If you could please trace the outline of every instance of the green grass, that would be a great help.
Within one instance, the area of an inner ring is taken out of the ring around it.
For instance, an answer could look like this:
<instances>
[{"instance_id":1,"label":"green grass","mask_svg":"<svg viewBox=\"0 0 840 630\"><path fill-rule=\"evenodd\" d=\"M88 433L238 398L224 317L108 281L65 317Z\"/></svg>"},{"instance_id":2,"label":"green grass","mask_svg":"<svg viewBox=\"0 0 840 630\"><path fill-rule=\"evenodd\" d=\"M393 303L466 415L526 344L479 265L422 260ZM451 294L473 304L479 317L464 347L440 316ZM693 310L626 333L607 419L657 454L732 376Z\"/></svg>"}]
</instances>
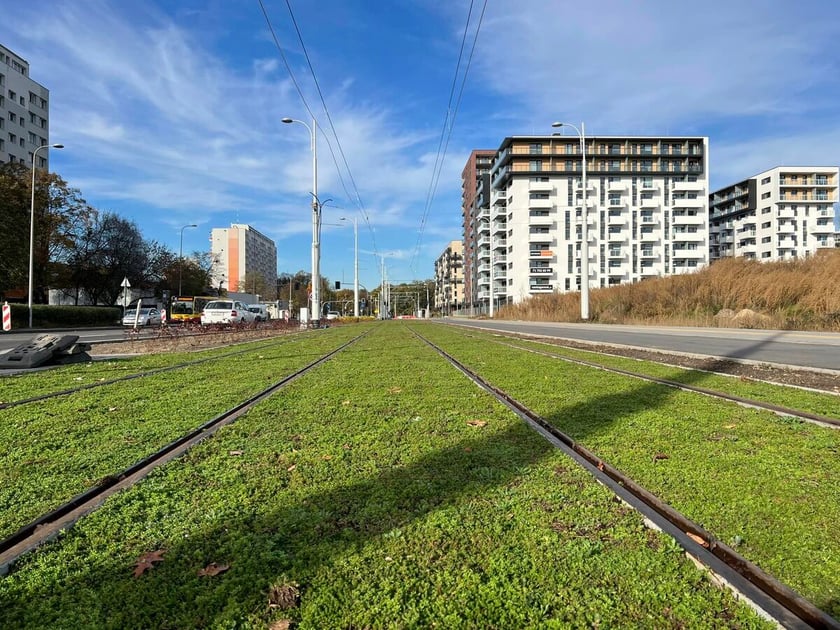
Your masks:
<instances>
[{"instance_id":1,"label":"green grass","mask_svg":"<svg viewBox=\"0 0 840 630\"><path fill-rule=\"evenodd\" d=\"M840 531L836 526L840 519L840 432L660 385L552 359L499 344L488 345L451 327L425 326L420 331L477 372L716 535L720 540L735 545L738 551L836 617L840 615ZM660 376L691 382L691 376L676 369Z\"/></svg>"},{"instance_id":2,"label":"green grass","mask_svg":"<svg viewBox=\"0 0 840 630\"><path fill-rule=\"evenodd\" d=\"M285 617L301 628L518 628L533 627L672 628L771 627L729 593L712 587L669 538L644 528L640 518L513 415L407 333L404 325L378 324L373 333L139 485L115 497L55 543L23 558L15 571L0 581L0 625L19 628L158 627L264 628ZM140 578L132 578L133 563L143 552L166 548L165 560ZM295 586L300 598L288 609L269 607L270 592ZM198 577L197 571L211 562L230 565L230 570L214 578ZM481 428L467 424L476 418L488 423Z\"/></svg>"},{"instance_id":3,"label":"green grass","mask_svg":"<svg viewBox=\"0 0 840 630\"><path fill-rule=\"evenodd\" d=\"M714 390L745 398L755 399L767 403L840 419L840 395L829 393L824 393L751 379L728 376L698 370L684 369L659 363L562 347L550 343L531 341L489 333L469 333L483 340L514 345L571 359L587 361L612 368L616 368L658 378L668 379L676 382Z\"/></svg>"},{"instance_id":4,"label":"green grass","mask_svg":"<svg viewBox=\"0 0 840 630\"><path fill-rule=\"evenodd\" d=\"M195 363L203 360L219 358L236 353L252 351L258 353L265 348L272 348L296 339L298 335L275 338L268 341L264 339L229 346L206 349L198 351L166 354L153 354L130 357L102 359L69 365L42 371L25 372L5 375L0 370L0 403L16 401L86 385L90 385L147 371L188 363Z\"/></svg>"},{"instance_id":5,"label":"green grass","mask_svg":"<svg viewBox=\"0 0 840 630\"><path fill-rule=\"evenodd\" d=\"M108 385L49 400L35 402L1 411L0 432L0 536L7 536L23 525L97 483L100 479L124 469L173 440L316 359L329 350L335 348L355 334L351 329L337 329L325 335L301 337L246 353L140 379Z\"/></svg>"}]
</instances>

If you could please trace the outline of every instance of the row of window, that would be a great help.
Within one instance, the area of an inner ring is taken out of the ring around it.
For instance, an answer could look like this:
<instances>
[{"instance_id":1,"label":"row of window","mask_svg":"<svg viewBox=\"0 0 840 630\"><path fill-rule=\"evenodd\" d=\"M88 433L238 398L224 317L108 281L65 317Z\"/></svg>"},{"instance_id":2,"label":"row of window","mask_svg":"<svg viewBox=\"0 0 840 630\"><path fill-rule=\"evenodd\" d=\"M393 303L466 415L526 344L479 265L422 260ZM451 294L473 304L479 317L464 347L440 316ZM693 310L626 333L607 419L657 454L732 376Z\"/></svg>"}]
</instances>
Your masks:
<instances>
[{"instance_id":1,"label":"row of window","mask_svg":"<svg viewBox=\"0 0 840 630\"><path fill-rule=\"evenodd\" d=\"M593 153L587 148L587 154L604 155L652 155L656 154L675 155L702 155L702 145L692 143L685 149L682 144L671 144L663 141L662 143L632 143L624 145L618 143L606 144L598 144ZM544 154L544 143L530 143L529 148L529 154L536 155ZM571 155L580 153L580 145L573 143L563 145L563 153Z\"/></svg>"}]
</instances>

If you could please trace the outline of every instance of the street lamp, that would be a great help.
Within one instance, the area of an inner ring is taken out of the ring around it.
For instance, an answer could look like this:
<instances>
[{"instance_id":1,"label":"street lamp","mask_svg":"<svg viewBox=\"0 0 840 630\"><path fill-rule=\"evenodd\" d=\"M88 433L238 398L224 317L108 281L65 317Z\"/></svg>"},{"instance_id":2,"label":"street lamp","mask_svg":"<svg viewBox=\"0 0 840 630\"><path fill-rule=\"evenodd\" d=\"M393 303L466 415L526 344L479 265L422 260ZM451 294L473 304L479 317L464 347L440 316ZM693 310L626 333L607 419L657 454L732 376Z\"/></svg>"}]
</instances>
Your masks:
<instances>
[{"instance_id":1,"label":"street lamp","mask_svg":"<svg viewBox=\"0 0 840 630\"><path fill-rule=\"evenodd\" d=\"M183 236L184 229L189 228L196 228L198 224L191 224L180 227L180 238L179 251L178 268L179 276L178 295L180 296L182 292L182 258Z\"/></svg>"},{"instance_id":2,"label":"street lamp","mask_svg":"<svg viewBox=\"0 0 840 630\"><path fill-rule=\"evenodd\" d=\"M318 328L320 317L320 273L319 269L320 259L320 203L318 199L317 178L317 153L316 138L317 122L313 116L312 126L300 120L289 118L283 118L282 122L288 124L297 122L303 125L309 130L311 138L311 147L313 162L312 170L313 174L312 195L313 222L312 233L312 303L311 307L313 320L313 324Z\"/></svg>"},{"instance_id":3,"label":"street lamp","mask_svg":"<svg viewBox=\"0 0 840 630\"><path fill-rule=\"evenodd\" d=\"M30 329L32 328L33 316L32 312L33 294L34 253L35 206L35 163L38 150L51 148L64 149L64 144L39 145L33 152L32 157L32 176L31 199L30 226L30 241L29 264L28 293L28 325Z\"/></svg>"},{"instance_id":4,"label":"street lamp","mask_svg":"<svg viewBox=\"0 0 840 630\"><path fill-rule=\"evenodd\" d=\"M586 162L585 131L584 122L580 123L580 128L568 123L554 122L551 127L557 128L566 126L573 129L579 134L582 159L582 191L583 195L582 208L582 234L581 257L581 320L589 320L589 263L588 240L588 200Z\"/></svg>"},{"instance_id":5,"label":"street lamp","mask_svg":"<svg viewBox=\"0 0 840 630\"><path fill-rule=\"evenodd\" d=\"M352 220L354 229L354 317L359 318L359 292L358 269L358 243L357 218L353 217L350 219L341 216L340 220L345 221Z\"/></svg>"}]
</instances>

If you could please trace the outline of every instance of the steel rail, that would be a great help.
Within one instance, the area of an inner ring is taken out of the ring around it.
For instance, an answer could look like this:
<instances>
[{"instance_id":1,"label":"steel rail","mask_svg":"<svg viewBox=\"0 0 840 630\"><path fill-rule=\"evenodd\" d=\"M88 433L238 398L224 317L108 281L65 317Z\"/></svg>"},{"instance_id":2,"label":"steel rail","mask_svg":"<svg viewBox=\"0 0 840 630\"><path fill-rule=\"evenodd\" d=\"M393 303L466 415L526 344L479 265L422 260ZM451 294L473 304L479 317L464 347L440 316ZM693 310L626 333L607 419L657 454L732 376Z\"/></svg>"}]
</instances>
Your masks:
<instances>
[{"instance_id":1,"label":"steel rail","mask_svg":"<svg viewBox=\"0 0 840 630\"><path fill-rule=\"evenodd\" d=\"M228 353L194 360L172 366L168 366L97 382L57 391L17 400L0 403L0 410L49 399L68 395L117 383L155 375L201 364L207 362L257 351L261 351L276 345L283 345L279 339L254 347L238 350ZM281 341L287 341L284 337Z\"/></svg>"},{"instance_id":2,"label":"steel rail","mask_svg":"<svg viewBox=\"0 0 840 630\"><path fill-rule=\"evenodd\" d=\"M508 347L567 362L597 369L671 387L737 403L741 405L770 411L781 416L797 418L833 429L840 429L840 419L782 406L719 391L634 372L619 368L611 367L585 360L566 357L553 353L520 346L513 343L503 342L496 340L487 340Z\"/></svg>"},{"instance_id":3,"label":"steel rail","mask_svg":"<svg viewBox=\"0 0 840 630\"><path fill-rule=\"evenodd\" d=\"M233 422L246 413L253 407L284 387L334 356L366 335L366 331L270 386L166 445L157 451L118 473L105 477L98 484L24 526L0 542L0 576L5 575L18 558L57 536L85 515L97 509L108 497L134 485L155 469L182 455L188 450L212 435L219 429Z\"/></svg>"},{"instance_id":4,"label":"steel rail","mask_svg":"<svg viewBox=\"0 0 840 630\"><path fill-rule=\"evenodd\" d=\"M655 527L672 536L688 555L712 572L725 585L743 597L761 614L787 628L807 628L840 630L840 622L829 615L723 543L702 527L663 501L608 463L499 388L493 385L435 344L411 328L412 333L431 347L471 380L514 412L558 448L581 464L598 480L608 487L622 500L638 511Z\"/></svg>"}]
</instances>

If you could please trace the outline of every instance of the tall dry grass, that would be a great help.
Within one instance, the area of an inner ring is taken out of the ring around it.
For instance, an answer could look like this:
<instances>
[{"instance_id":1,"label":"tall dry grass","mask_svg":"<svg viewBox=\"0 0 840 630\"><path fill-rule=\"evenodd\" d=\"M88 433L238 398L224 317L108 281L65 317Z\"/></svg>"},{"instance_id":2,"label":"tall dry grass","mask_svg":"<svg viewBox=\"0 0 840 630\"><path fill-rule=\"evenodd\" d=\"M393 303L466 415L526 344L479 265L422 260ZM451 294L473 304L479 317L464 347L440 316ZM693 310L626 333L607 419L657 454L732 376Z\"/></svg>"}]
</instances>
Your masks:
<instances>
[{"instance_id":1,"label":"tall dry grass","mask_svg":"<svg viewBox=\"0 0 840 630\"><path fill-rule=\"evenodd\" d=\"M723 259L696 273L645 280L637 283L590 290L590 321L605 323L654 323L658 324L840 331L840 250L823 250L808 259L765 263L737 258ZM497 313L497 318L539 321L580 321L580 297L578 293L556 293L536 296L517 305L503 306Z\"/></svg>"}]
</instances>

